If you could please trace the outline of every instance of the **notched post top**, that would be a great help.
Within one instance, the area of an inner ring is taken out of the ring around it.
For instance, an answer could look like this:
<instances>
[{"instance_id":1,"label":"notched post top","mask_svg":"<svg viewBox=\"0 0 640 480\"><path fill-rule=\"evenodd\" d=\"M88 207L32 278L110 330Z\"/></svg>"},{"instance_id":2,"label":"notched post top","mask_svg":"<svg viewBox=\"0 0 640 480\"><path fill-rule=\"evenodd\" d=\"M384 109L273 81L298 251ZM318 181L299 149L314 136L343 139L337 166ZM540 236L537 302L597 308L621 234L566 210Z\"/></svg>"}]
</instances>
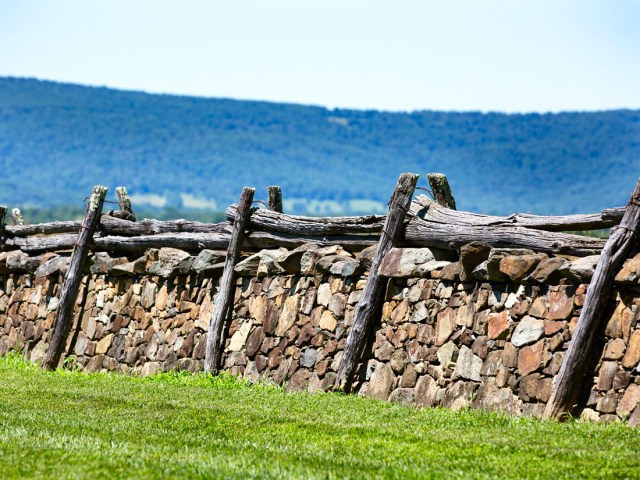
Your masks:
<instances>
[{"instance_id":1,"label":"notched post top","mask_svg":"<svg viewBox=\"0 0 640 480\"><path fill-rule=\"evenodd\" d=\"M132 204L127 192L126 187L116 187L116 191L120 204L122 210L131 211L132 209Z\"/></svg>"},{"instance_id":2,"label":"notched post top","mask_svg":"<svg viewBox=\"0 0 640 480\"><path fill-rule=\"evenodd\" d=\"M94 186L89 202L88 207L88 211L95 211L102 202L100 201L105 198L108 188L103 186L97 185L99 186Z\"/></svg>"},{"instance_id":3,"label":"notched post top","mask_svg":"<svg viewBox=\"0 0 640 480\"><path fill-rule=\"evenodd\" d=\"M446 175L439 173L429 173L427 176L433 195L434 201L438 204L453 210L456 210L456 204L449 184Z\"/></svg>"}]
</instances>

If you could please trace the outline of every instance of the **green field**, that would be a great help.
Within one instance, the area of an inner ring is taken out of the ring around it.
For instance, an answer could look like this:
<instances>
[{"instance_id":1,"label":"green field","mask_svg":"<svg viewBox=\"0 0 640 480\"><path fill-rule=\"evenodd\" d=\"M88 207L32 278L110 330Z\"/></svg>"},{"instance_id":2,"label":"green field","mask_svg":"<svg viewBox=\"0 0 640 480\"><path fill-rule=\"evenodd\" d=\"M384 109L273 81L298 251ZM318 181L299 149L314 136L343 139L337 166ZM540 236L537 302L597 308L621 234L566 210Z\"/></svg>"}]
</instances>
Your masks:
<instances>
[{"instance_id":1,"label":"green field","mask_svg":"<svg viewBox=\"0 0 640 480\"><path fill-rule=\"evenodd\" d=\"M563 424L470 411L452 412L439 409L419 410L352 396L333 394L288 394L278 387L267 385L248 385L228 376L214 377L167 374L143 379L110 374L83 374L69 371L45 372L13 355L0 360L0 478L463 478L628 478L640 475L640 431L618 424L605 425L568 422Z\"/></svg>"}]
</instances>

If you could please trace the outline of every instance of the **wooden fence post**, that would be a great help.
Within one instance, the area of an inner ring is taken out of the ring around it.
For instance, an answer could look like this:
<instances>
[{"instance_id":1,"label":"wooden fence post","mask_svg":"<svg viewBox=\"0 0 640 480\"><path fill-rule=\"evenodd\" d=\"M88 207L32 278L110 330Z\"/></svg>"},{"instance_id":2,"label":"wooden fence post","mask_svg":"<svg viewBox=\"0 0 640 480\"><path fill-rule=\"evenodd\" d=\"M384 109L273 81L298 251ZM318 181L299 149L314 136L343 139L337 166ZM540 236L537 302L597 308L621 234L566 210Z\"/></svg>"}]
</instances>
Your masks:
<instances>
[{"instance_id":1,"label":"wooden fence post","mask_svg":"<svg viewBox=\"0 0 640 480\"><path fill-rule=\"evenodd\" d=\"M255 188L244 187L238 205L231 237L229 243L222 277L211 320L209 325L204 367L205 372L218 373L223 341L222 336L224 323L228 311L232 306L236 276L234 270L239 258L245 235L245 230L249 220Z\"/></svg>"},{"instance_id":2,"label":"wooden fence post","mask_svg":"<svg viewBox=\"0 0 640 480\"><path fill-rule=\"evenodd\" d=\"M267 186L268 194L268 209L279 213L283 213L282 196L282 192L280 186Z\"/></svg>"},{"instance_id":3,"label":"wooden fence post","mask_svg":"<svg viewBox=\"0 0 640 480\"><path fill-rule=\"evenodd\" d=\"M434 201L438 204L453 210L456 210L456 206L454 198L446 176L440 173L429 173L427 176L433 195Z\"/></svg>"},{"instance_id":4,"label":"wooden fence post","mask_svg":"<svg viewBox=\"0 0 640 480\"><path fill-rule=\"evenodd\" d=\"M20 209L18 208L13 208L11 212L11 216L14 223L14 225L24 225L24 220Z\"/></svg>"},{"instance_id":5,"label":"wooden fence post","mask_svg":"<svg viewBox=\"0 0 640 480\"><path fill-rule=\"evenodd\" d=\"M587 362L592 352L592 348L596 335L599 331L606 311L615 276L637 240L640 227L640 180L638 180L620 225L613 228L611 235L604 247L593 277L588 289L580 317L560 369L554 381L551 395L544 411L544 418L560 418L571 411L580 392Z\"/></svg>"},{"instance_id":6,"label":"wooden fence post","mask_svg":"<svg viewBox=\"0 0 640 480\"><path fill-rule=\"evenodd\" d=\"M379 309L386 282L378 273L378 267L382 260L392 247L396 245L402 233L405 215L409 208L419 175L404 172L400 176L390 201L387 215L367 281L364 289L356 307L355 316L340 363L334 387L349 391L351 387L351 380L356 369L376 315Z\"/></svg>"},{"instance_id":7,"label":"wooden fence post","mask_svg":"<svg viewBox=\"0 0 640 480\"><path fill-rule=\"evenodd\" d=\"M5 221L5 219L7 211L7 206L1 205L0 206L0 231L4 231Z\"/></svg>"},{"instance_id":8,"label":"wooden fence post","mask_svg":"<svg viewBox=\"0 0 640 480\"><path fill-rule=\"evenodd\" d=\"M89 244L93 237L94 232L99 223L105 197L108 189L102 186L94 186L86 211L81 228L76 241L71 258L68 272L64 280L58 308L56 312L54 331L44 359L41 366L49 371L56 368L65 347L68 334L73 322L73 307L81 281L83 268L89 251Z\"/></svg>"},{"instance_id":9,"label":"wooden fence post","mask_svg":"<svg viewBox=\"0 0 640 480\"><path fill-rule=\"evenodd\" d=\"M125 219L127 220L136 221L136 217L134 213L133 213L131 201L128 194L126 187L122 186L116 188L116 192L120 206L120 210L130 215Z\"/></svg>"}]
</instances>

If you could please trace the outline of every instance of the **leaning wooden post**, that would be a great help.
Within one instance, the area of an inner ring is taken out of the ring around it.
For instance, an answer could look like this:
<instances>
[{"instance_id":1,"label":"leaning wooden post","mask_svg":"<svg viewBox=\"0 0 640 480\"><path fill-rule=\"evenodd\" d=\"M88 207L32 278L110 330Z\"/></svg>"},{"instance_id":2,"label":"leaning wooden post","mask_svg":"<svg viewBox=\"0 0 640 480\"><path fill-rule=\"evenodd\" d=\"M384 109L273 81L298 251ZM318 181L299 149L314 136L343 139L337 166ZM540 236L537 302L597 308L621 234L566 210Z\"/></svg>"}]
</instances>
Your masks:
<instances>
[{"instance_id":1,"label":"leaning wooden post","mask_svg":"<svg viewBox=\"0 0 640 480\"><path fill-rule=\"evenodd\" d=\"M116 192L120 206L120 210L130 214L129 220L134 221L136 220L135 214L133 213L131 201L125 186L116 187Z\"/></svg>"},{"instance_id":2,"label":"leaning wooden post","mask_svg":"<svg viewBox=\"0 0 640 480\"><path fill-rule=\"evenodd\" d=\"M234 297L234 288L236 276L234 270L239 258L245 235L245 231L249 220L255 189L246 187L243 190L238 204L232 232L228 247L223 273L209 326L204 366L205 372L218 373L223 341L222 337L224 321Z\"/></svg>"},{"instance_id":3,"label":"leaning wooden post","mask_svg":"<svg viewBox=\"0 0 640 480\"><path fill-rule=\"evenodd\" d=\"M456 206L454 198L446 176L440 173L429 173L427 176L433 195L434 201L438 204L453 210L456 210Z\"/></svg>"},{"instance_id":4,"label":"leaning wooden post","mask_svg":"<svg viewBox=\"0 0 640 480\"><path fill-rule=\"evenodd\" d=\"M0 231L4 231L6 212L7 214L7 206L1 205L0 206Z\"/></svg>"},{"instance_id":5,"label":"leaning wooden post","mask_svg":"<svg viewBox=\"0 0 640 480\"><path fill-rule=\"evenodd\" d=\"M105 197L108 189L102 186L95 186L88 204L81 228L78 234L71 258L69 268L64 280L58 308L56 312L54 332L41 367L51 371L56 368L62 355L73 320L73 307L81 281L83 268L89 251L89 244L93 237L94 232L99 223Z\"/></svg>"},{"instance_id":6,"label":"leaning wooden post","mask_svg":"<svg viewBox=\"0 0 640 480\"><path fill-rule=\"evenodd\" d=\"M602 251L601 256L588 289L580 317L560 369L554 381L552 392L544 412L544 418L560 418L572 410L580 390L588 359L592 354L592 348L596 335L599 331L606 312L615 276L637 240L640 227L640 180L638 180L620 225L612 228L612 232Z\"/></svg>"},{"instance_id":7,"label":"leaning wooden post","mask_svg":"<svg viewBox=\"0 0 640 480\"><path fill-rule=\"evenodd\" d=\"M369 333L375 321L385 287L385 281L378 273L378 267L385 256L392 247L396 245L402 233L405 215L409 208L419 175L404 172L400 177L390 201L387 215L365 287L356 307L355 316L339 366L335 387L347 391L351 388L351 380L366 344Z\"/></svg>"},{"instance_id":8,"label":"leaning wooden post","mask_svg":"<svg viewBox=\"0 0 640 480\"><path fill-rule=\"evenodd\" d=\"M267 186L268 194L268 209L279 213L283 212L282 198L282 194L280 186Z\"/></svg>"},{"instance_id":9,"label":"leaning wooden post","mask_svg":"<svg viewBox=\"0 0 640 480\"><path fill-rule=\"evenodd\" d=\"M11 212L12 219L15 225L24 225L24 219L22 215L21 210L18 208L13 208Z\"/></svg>"}]
</instances>

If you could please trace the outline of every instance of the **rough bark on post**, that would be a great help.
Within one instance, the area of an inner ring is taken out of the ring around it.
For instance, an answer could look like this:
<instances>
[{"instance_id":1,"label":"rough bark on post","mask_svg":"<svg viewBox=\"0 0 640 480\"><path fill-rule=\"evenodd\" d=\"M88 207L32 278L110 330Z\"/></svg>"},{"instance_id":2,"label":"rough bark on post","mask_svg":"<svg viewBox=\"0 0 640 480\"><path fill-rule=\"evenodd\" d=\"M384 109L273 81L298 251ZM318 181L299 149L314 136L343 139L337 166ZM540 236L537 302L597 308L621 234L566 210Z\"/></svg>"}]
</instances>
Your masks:
<instances>
[{"instance_id":1,"label":"rough bark on post","mask_svg":"<svg viewBox=\"0 0 640 480\"><path fill-rule=\"evenodd\" d=\"M282 197L282 192L280 186L267 186L268 194L268 208L269 210L281 213L283 212Z\"/></svg>"},{"instance_id":2,"label":"rough bark on post","mask_svg":"<svg viewBox=\"0 0 640 480\"><path fill-rule=\"evenodd\" d=\"M435 202L443 206L456 211L456 206L454 198L446 176L444 174L436 173L429 173L427 176Z\"/></svg>"},{"instance_id":3,"label":"rough bark on post","mask_svg":"<svg viewBox=\"0 0 640 480\"><path fill-rule=\"evenodd\" d=\"M339 366L335 386L349 392L351 385L351 381L379 309L386 282L378 273L378 267L389 250L396 245L402 234L404 219L410 205L419 175L404 172L400 177L390 201L388 212L376 252L365 287L356 307L355 316Z\"/></svg>"},{"instance_id":4,"label":"rough bark on post","mask_svg":"<svg viewBox=\"0 0 640 480\"><path fill-rule=\"evenodd\" d=\"M0 206L0 231L4 231L5 227L5 219L7 211L7 206L1 205Z\"/></svg>"},{"instance_id":5,"label":"rough bark on post","mask_svg":"<svg viewBox=\"0 0 640 480\"><path fill-rule=\"evenodd\" d=\"M56 312L54 332L41 367L51 371L56 368L64 349L69 331L73 322L73 307L81 281L83 268L89 251L89 244L92 240L93 234L99 222L107 188L102 186L95 186L88 204L82 226L77 238L71 258L68 272L64 280L58 308Z\"/></svg>"},{"instance_id":6,"label":"rough bark on post","mask_svg":"<svg viewBox=\"0 0 640 480\"><path fill-rule=\"evenodd\" d=\"M24 225L24 220L20 209L18 208L13 208L11 212L12 219L15 225Z\"/></svg>"},{"instance_id":7,"label":"rough bark on post","mask_svg":"<svg viewBox=\"0 0 640 480\"><path fill-rule=\"evenodd\" d=\"M120 207L120 210L129 214L126 220L135 221L136 219L135 214L133 213L131 201L125 186L116 187L116 191Z\"/></svg>"},{"instance_id":8,"label":"rough bark on post","mask_svg":"<svg viewBox=\"0 0 640 480\"><path fill-rule=\"evenodd\" d=\"M582 382L588 360L592 354L595 337L599 332L608 304L615 276L621 267L637 240L640 227L640 180L638 180L620 225L613 228L610 237L602 251L600 259L588 289L583 307L568 349L560 369L555 379L551 395L544 412L544 418L561 418L572 410L582 386Z\"/></svg>"},{"instance_id":9,"label":"rough bark on post","mask_svg":"<svg viewBox=\"0 0 640 480\"><path fill-rule=\"evenodd\" d=\"M233 300L236 274L234 270L239 258L245 235L245 230L249 220L255 189L245 187L242 192L238 206L232 233L227 252L224 269L209 326L204 365L205 372L218 373L223 341L222 337L224 321Z\"/></svg>"}]
</instances>

